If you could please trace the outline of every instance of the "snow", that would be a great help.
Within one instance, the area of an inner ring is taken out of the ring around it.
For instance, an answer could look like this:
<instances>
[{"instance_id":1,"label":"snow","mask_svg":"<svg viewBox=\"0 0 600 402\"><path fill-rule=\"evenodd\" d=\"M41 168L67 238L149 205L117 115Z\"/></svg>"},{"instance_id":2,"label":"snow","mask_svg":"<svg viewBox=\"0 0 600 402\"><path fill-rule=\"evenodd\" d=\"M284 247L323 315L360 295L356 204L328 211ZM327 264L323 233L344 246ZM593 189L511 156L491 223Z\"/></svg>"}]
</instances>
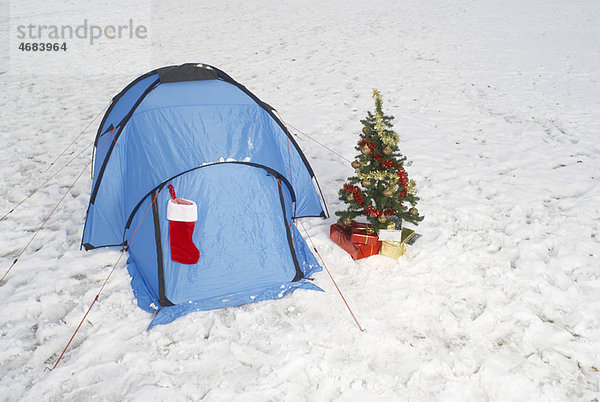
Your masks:
<instances>
[{"instance_id":1,"label":"snow","mask_svg":"<svg viewBox=\"0 0 600 402\"><path fill-rule=\"evenodd\" d=\"M9 67L8 51L0 53L0 141L0 213L5 213L93 140L95 123L51 170L44 170L116 93L140 74L160 66L195 61L218 66L277 109L289 123L351 160L363 116L372 108L371 90L378 87L384 97L384 109L394 115L403 153L412 161L406 172L417 181L424 220L416 229L423 236L410 248L410 257L396 261L380 255L356 262L328 239L330 220L304 219L303 223L366 332L359 332L325 271L314 279L327 293L298 291L279 300L214 311L193 313L146 332L152 316L136 306L124 262L120 263L58 367L49 372L120 254L118 250L79 251L79 243L91 185L87 171L0 286L0 400L212 400L360 401L368 400L592 400L600 397L600 173L598 135L600 131L600 3L593 1L458 1L292 2L250 1L152 3L150 45L130 49L115 41L112 58L75 58L92 66L75 64L72 71L41 56L24 74ZM0 224L0 266L2 275L90 159L82 155ZM352 170L349 164L299 133L297 139L315 170L331 212L342 207L336 193ZM10 35L7 20L30 17L43 24L48 2L35 1L26 16L12 2L1 16L0 33ZM93 14L82 3L69 2L63 9L77 23ZM139 69L119 59L120 55L152 63ZM117 5L105 2L112 18L118 18ZM120 6L128 17L137 10Z\"/></svg>"}]
</instances>

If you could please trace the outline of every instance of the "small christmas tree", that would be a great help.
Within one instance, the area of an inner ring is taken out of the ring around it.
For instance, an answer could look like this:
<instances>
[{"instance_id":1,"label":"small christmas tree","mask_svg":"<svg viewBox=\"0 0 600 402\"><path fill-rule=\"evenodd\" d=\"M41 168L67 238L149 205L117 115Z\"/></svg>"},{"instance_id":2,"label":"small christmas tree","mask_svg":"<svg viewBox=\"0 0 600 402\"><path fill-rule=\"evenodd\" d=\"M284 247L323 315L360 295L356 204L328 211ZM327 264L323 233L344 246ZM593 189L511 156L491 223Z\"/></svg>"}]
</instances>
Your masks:
<instances>
[{"instance_id":1,"label":"small christmas tree","mask_svg":"<svg viewBox=\"0 0 600 402\"><path fill-rule=\"evenodd\" d=\"M391 220L398 223L402 220L415 224L423 220L415 206L418 200L415 181L409 180L403 165L407 158L399 152L398 145L399 136L393 129L392 121L395 117L385 115L382 110L382 97L378 91L374 89L373 94L375 101L375 113L368 112L367 118L361 121L363 128L356 149L360 152L352 163L352 167L356 170L356 176L348 178L349 182L345 184L339 192L339 199L348 204L347 210L335 212L343 224L350 225L351 220L361 215L365 215L375 231L388 227Z\"/></svg>"}]
</instances>

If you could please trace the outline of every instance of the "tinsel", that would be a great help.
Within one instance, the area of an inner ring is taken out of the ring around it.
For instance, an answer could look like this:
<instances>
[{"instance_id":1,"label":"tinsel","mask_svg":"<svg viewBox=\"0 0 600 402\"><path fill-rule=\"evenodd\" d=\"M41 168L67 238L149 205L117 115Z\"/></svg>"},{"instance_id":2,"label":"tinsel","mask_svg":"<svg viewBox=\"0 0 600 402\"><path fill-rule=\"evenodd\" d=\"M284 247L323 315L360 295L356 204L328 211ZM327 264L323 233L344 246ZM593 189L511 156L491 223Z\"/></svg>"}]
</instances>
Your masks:
<instances>
[{"instance_id":1,"label":"tinsel","mask_svg":"<svg viewBox=\"0 0 600 402\"><path fill-rule=\"evenodd\" d=\"M387 130L385 129L383 116L382 115L377 108L375 115L375 128L379 137L383 144L392 147L396 146L399 140L398 134L393 131ZM376 101L376 104L380 105L382 102L382 98L380 92L374 89L373 93L373 97Z\"/></svg>"}]
</instances>

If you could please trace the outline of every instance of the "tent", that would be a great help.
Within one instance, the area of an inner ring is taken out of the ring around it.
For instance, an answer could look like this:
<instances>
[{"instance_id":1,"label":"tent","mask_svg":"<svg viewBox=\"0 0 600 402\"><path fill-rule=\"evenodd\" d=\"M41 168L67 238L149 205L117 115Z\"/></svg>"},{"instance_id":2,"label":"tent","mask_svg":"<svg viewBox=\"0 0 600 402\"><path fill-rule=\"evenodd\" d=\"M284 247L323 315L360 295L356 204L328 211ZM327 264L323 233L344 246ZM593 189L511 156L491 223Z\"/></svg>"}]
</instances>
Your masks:
<instances>
[{"instance_id":1,"label":"tent","mask_svg":"<svg viewBox=\"0 0 600 402\"><path fill-rule=\"evenodd\" d=\"M141 309L157 313L150 326L167 323L191 311L214 309L279 298L299 288L321 290L309 281L312 274L322 269L293 223L294 218L327 216L326 206L313 171L306 158L273 108L261 101L243 86L215 67L199 64L185 64L160 68L140 76L114 97L100 125L95 141L93 179L82 244L86 250L112 246L126 248L129 254L128 265L133 290Z\"/></svg>"}]
</instances>

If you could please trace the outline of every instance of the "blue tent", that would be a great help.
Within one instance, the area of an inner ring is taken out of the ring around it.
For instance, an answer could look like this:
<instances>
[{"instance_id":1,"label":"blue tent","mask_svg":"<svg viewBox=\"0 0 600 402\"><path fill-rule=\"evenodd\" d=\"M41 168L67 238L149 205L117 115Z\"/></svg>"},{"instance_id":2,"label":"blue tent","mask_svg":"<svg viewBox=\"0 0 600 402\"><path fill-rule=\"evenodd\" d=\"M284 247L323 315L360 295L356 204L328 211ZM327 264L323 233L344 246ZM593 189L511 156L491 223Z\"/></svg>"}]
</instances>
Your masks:
<instances>
[{"instance_id":1,"label":"blue tent","mask_svg":"<svg viewBox=\"0 0 600 402\"><path fill-rule=\"evenodd\" d=\"M141 309L157 313L150 326L167 323L191 311L215 309L282 297L297 288L321 290L306 279L322 269L292 221L296 217L326 217L326 207L313 171L303 153L273 109L219 69L202 64L185 64L157 69L137 78L114 98L101 123L96 137L92 188L82 242L86 250L110 246L125 247L129 254L128 266L133 290ZM167 190L168 185L173 185L178 197L197 203L197 215L192 240L200 255L196 264L185 264L173 260L167 208L171 196Z\"/></svg>"}]
</instances>

